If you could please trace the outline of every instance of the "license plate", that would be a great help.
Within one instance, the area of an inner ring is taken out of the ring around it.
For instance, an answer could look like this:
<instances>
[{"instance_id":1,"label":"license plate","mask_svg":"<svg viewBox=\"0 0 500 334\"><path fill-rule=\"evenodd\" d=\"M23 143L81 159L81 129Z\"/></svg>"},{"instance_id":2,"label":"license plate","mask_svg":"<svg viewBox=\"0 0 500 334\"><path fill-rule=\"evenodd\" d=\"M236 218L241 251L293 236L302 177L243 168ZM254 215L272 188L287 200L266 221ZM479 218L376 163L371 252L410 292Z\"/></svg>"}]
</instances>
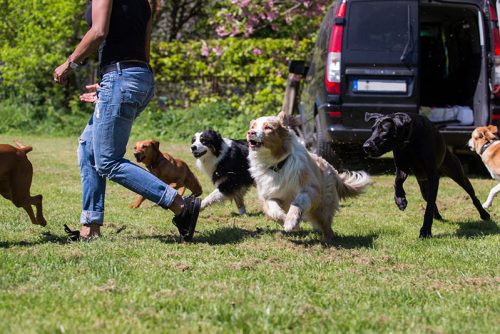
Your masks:
<instances>
[{"instance_id":1,"label":"license plate","mask_svg":"<svg viewBox=\"0 0 500 334\"><path fill-rule=\"evenodd\" d=\"M405 81L401 80L396 81L392 80L354 80L353 85L353 92L369 92L392 93L407 93L407 86Z\"/></svg>"}]
</instances>

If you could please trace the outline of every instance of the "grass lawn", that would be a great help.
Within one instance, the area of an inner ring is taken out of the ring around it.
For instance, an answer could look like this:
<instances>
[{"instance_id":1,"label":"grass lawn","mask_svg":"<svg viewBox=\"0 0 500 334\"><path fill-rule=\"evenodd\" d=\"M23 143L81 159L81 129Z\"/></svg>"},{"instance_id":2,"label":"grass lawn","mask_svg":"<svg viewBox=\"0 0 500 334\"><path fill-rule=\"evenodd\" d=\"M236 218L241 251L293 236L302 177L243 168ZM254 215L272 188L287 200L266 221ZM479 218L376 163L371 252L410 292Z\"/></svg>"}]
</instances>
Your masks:
<instances>
[{"instance_id":1,"label":"grass lawn","mask_svg":"<svg viewBox=\"0 0 500 334\"><path fill-rule=\"evenodd\" d=\"M433 228L434 239L418 240L424 206L415 179L411 176L406 183L409 204L406 211L400 212L393 202L393 175L375 175L373 185L362 197L344 202L333 223L336 239L333 246L322 245L307 223L302 225L302 231L291 235L284 235L277 225L262 214L254 189L246 198L248 216L239 217L234 203L214 206L201 213L193 244L177 244L177 230L171 223L172 214L148 202L138 209L128 209L136 196L115 183L108 183L104 237L94 242L69 243L63 231L63 223L77 229L80 212L80 181L76 158L77 138L51 138L0 136L0 143L11 143L15 138L35 148L29 155L34 167L32 194L43 194L47 228L31 225L27 213L1 198L0 206L0 333L104 332L108 333L175 332L300 332L337 333L341 332L472 333L500 333L500 230L497 221L500 216L500 197L493 205L491 222L482 222L466 193L449 179L441 179L438 205L446 222L435 221ZM207 178L195 169L188 142L172 144L163 142L160 148L187 161L204 184L204 196L214 189ZM485 199L495 180L475 178L471 180L481 201Z\"/></svg>"}]
</instances>

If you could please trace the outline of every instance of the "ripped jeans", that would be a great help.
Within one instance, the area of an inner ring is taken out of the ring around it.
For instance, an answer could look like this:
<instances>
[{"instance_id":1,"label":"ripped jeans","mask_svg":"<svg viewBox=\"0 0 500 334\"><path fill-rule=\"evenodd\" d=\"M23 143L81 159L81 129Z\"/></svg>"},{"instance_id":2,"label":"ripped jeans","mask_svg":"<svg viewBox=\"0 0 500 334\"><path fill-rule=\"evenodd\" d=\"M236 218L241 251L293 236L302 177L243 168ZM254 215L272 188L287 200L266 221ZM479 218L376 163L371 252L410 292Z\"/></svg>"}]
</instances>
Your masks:
<instances>
[{"instance_id":1,"label":"ripped jeans","mask_svg":"<svg viewBox=\"0 0 500 334\"><path fill-rule=\"evenodd\" d=\"M133 122L147 105L154 93L154 80L152 72L148 68L134 67L107 73L103 76L98 93L98 98L93 115L79 138L78 155L82 185L82 211L80 220L82 224L96 223L102 225L104 218L104 208L106 184L106 178L118 183L128 189L143 196L164 208L170 207L177 195L177 191L144 169L124 158L125 153Z\"/></svg>"}]
</instances>

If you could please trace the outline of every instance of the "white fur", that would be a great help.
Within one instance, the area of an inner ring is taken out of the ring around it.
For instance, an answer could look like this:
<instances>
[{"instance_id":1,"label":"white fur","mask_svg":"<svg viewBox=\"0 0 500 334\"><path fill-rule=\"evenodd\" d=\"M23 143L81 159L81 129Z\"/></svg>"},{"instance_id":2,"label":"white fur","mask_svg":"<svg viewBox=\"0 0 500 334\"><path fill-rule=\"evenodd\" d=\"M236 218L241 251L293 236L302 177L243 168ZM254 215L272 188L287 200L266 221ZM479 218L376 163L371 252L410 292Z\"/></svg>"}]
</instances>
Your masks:
<instances>
[{"instance_id":1,"label":"white fur","mask_svg":"<svg viewBox=\"0 0 500 334\"><path fill-rule=\"evenodd\" d=\"M485 133L489 131L488 127L478 127L473 132L471 137L468 142L468 147L473 151L479 154L485 166L493 179L500 181L500 175L499 160L500 154L498 153L500 149L500 140L495 141L481 154L482 147L490 137L485 137ZM488 209L492 204L494 198L500 191L500 183L491 189L486 200L482 205L483 209Z\"/></svg>"},{"instance_id":2,"label":"white fur","mask_svg":"<svg viewBox=\"0 0 500 334\"><path fill-rule=\"evenodd\" d=\"M269 132L269 123L281 124L278 117L262 117L252 122L251 128L248 135L248 140L263 142L262 146L251 149L249 154L250 172L256 182L258 197L263 203L264 211L266 215L282 224L285 231L289 232L298 228L301 220L310 221L315 229L323 232L324 239L329 240L334 236L331 227L333 215L339 207L339 202L341 198L356 196L362 192L371 182L369 177L365 172L345 173L340 174L327 162L323 158L308 152L298 140L294 133L289 130L284 138L280 137L283 154L278 157L265 145L266 137L266 131ZM286 159L286 161L280 170L276 171L271 168Z\"/></svg>"},{"instance_id":3,"label":"white fur","mask_svg":"<svg viewBox=\"0 0 500 334\"><path fill-rule=\"evenodd\" d=\"M222 148L219 156L215 156L211 150L201 143L200 137L203 132L198 132L194 135L195 139L192 145L196 146L196 152L207 152L202 156L196 159L196 167L207 175L212 180L213 173L215 172L218 164L228 153L232 145L233 141L227 138L223 138ZM203 210L210 205L232 199L220 192L217 188L218 184L214 184L215 188L207 197L202 200L201 206L201 210ZM247 189L245 188L235 194L234 198L240 215L246 214L246 211L243 199L244 194L246 193Z\"/></svg>"},{"instance_id":4,"label":"white fur","mask_svg":"<svg viewBox=\"0 0 500 334\"><path fill-rule=\"evenodd\" d=\"M196 146L197 151L201 152L205 151L206 153L202 156L196 159L196 164L197 168L203 172L211 178L216 168L218 163L224 158L232 144L232 140L223 137L223 141L221 153L218 157L214 155L212 151L202 144L200 140L201 132L197 132L195 135L195 141L191 144Z\"/></svg>"}]
</instances>

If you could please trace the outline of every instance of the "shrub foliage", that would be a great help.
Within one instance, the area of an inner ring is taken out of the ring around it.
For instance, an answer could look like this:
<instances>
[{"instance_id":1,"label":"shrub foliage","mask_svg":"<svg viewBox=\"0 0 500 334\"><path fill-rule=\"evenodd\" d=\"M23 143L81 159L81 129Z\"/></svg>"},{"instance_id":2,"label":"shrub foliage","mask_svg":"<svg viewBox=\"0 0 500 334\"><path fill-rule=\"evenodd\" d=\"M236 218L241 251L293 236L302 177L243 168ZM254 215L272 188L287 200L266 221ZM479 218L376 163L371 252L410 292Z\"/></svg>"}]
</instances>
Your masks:
<instances>
[{"instance_id":1,"label":"shrub foliage","mask_svg":"<svg viewBox=\"0 0 500 334\"><path fill-rule=\"evenodd\" d=\"M239 39L229 38L223 40L193 41L186 43L173 42L156 44L154 49L153 64L156 71L157 93L161 101L168 106L184 107L200 103L219 101L225 101L240 113L252 116L257 116L278 112L281 105L288 72L287 67L289 59L307 59L309 53L312 48L312 40L297 41L290 39Z\"/></svg>"},{"instance_id":2,"label":"shrub foliage","mask_svg":"<svg viewBox=\"0 0 500 334\"><path fill-rule=\"evenodd\" d=\"M3 120L0 129L2 133L25 129L44 133L73 134L82 120L87 118L92 108L79 102L77 97L85 85L95 81L96 65L95 59L91 59L88 64L70 77L70 84L64 87L53 84L52 71L64 61L80 40L87 28L82 16L87 0L29 0L29 11L24 0L0 0L0 110ZM261 38L249 39L228 38L224 39L177 41L154 41L152 62L157 82L157 99L146 112L156 117L165 117L165 124L177 111L168 113L169 109L192 108L203 117L206 110L217 110L224 119L220 124L227 124L230 133L237 129L239 125L233 126L229 120L240 117L246 120L252 117L279 112L282 101L287 75L287 64L290 59L307 59L312 46L312 38L302 40Z\"/></svg>"}]
</instances>

